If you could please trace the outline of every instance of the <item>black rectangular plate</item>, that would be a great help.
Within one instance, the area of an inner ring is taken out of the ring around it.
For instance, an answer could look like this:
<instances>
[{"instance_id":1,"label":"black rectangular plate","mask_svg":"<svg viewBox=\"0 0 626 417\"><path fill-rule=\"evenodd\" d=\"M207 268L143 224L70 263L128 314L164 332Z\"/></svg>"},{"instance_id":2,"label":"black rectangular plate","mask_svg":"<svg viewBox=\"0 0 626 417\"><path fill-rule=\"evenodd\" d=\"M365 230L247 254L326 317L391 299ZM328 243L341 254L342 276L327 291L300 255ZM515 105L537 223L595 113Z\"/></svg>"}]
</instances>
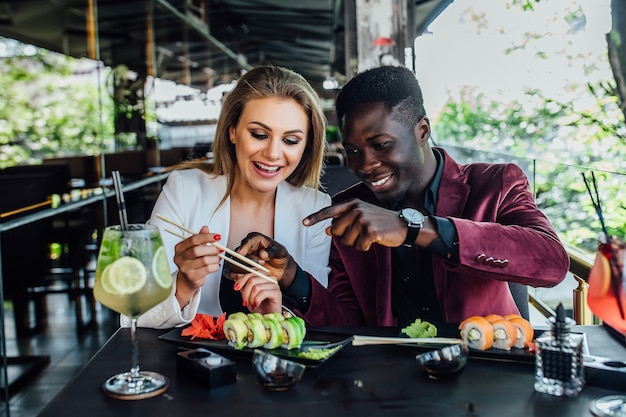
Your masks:
<instances>
[{"instance_id":1,"label":"black rectangular plate","mask_svg":"<svg viewBox=\"0 0 626 417\"><path fill-rule=\"evenodd\" d=\"M502 361L535 365L535 356L534 352L527 349L512 348L509 350L505 350L492 348L484 351L470 348L468 357L482 360L495 361ZM452 323L433 323L437 328L437 336L442 337L459 337L459 333L458 324ZM406 344L402 346L408 346L414 349L417 353L425 352L434 348L434 346L424 345ZM546 330L539 330L535 329L534 336L535 338L541 335ZM401 333L402 338L407 336ZM437 346L439 348L444 346Z\"/></svg>"},{"instance_id":2,"label":"black rectangular plate","mask_svg":"<svg viewBox=\"0 0 626 417\"><path fill-rule=\"evenodd\" d=\"M278 349L268 350L268 352L280 357L298 362L310 367L316 367L321 365L337 354L341 349L352 341L352 336L314 330L316 329L307 328L306 336L300 348L288 350L284 349ZM159 336L159 340L177 345L182 347L195 348L202 347L216 352L228 357L247 357L251 358L254 350L249 348L237 349L228 345L226 339L218 340L201 339L197 338L192 340L190 336L181 336L182 328L177 328ZM299 356L299 353L307 351L312 348L331 348L336 346L342 346L331 355L320 360L311 359Z\"/></svg>"}]
</instances>

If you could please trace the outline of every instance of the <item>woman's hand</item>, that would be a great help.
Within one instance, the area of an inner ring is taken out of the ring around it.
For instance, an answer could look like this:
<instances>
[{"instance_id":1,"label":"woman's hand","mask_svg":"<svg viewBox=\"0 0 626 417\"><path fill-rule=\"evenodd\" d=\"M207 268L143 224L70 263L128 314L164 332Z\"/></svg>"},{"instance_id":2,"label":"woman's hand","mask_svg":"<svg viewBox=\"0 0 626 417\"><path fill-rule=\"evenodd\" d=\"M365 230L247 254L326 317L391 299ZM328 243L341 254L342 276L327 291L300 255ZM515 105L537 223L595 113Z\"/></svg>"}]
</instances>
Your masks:
<instances>
[{"instance_id":1,"label":"woman's hand","mask_svg":"<svg viewBox=\"0 0 626 417\"><path fill-rule=\"evenodd\" d=\"M281 312L282 308L282 293L278 284L270 282L263 278L257 276L251 273L248 273L238 278L234 286L234 290L240 291L243 301L243 306L248 308L251 312L255 312L263 314L274 312Z\"/></svg>"},{"instance_id":2,"label":"woman's hand","mask_svg":"<svg viewBox=\"0 0 626 417\"><path fill-rule=\"evenodd\" d=\"M175 247L174 263L178 266L178 272L176 286L176 297L182 309L187 304L192 297L204 284L206 279L206 275L219 270L221 259L218 255L221 251L214 246L206 244L221 240L221 236L210 232L207 226L203 226L199 233L188 238L178 243Z\"/></svg>"}]
</instances>

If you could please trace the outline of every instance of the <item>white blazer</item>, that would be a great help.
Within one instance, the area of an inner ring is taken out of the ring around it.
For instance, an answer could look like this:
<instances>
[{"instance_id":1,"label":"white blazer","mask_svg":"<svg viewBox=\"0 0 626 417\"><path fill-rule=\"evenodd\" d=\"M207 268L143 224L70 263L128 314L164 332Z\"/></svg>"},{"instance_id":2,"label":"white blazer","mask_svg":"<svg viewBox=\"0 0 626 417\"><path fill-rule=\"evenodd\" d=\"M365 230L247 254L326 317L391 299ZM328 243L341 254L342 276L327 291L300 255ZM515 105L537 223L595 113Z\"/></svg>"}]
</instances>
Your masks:
<instances>
[{"instance_id":1,"label":"white blazer","mask_svg":"<svg viewBox=\"0 0 626 417\"><path fill-rule=\"evenodd\" d=\"M181 310L175 295L177 267L173 261L175 245L179 242L179 238L165 231L166 227L172 229L176 227L155 217L158 213L194 231L198 231L206 224L210 231L221 234L223 242L227 242L229 237L230 211L230 197L218 208L219 203L226 192L226 178L222 176L215 177L196 169L172 171L157 200L148 223L157 225L161 232L174 280L174 284L170 297L138 318L138 325L142 327L167 328L186 324L192 321L196 313L203 313L217 316L223 312L219 302L219 286L223 268L207 276L204 286L194 295L189 303ZM286 182L282 182L277 189L274 226L274 239L286 247L300 267L311 275L324 286L328 285L329 259L331 240L325 233L326 227L330 225L330 219L309 227L302 226L302 221L305 217L331 204L330 195L308 187L296 187ZM127 317L122 316L121 321L122 326L128 326L130 322Z\"/></svg>"}]
</instances>

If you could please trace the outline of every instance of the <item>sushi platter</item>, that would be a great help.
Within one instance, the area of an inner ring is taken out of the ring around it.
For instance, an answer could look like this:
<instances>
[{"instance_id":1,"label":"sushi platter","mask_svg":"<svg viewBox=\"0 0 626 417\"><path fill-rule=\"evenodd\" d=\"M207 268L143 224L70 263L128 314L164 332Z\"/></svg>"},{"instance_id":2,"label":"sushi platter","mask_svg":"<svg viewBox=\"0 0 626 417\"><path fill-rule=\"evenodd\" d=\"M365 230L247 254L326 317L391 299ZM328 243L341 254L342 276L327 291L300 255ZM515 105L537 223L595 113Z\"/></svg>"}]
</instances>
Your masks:
<instances>
[{"instance_id":1,"label":"sushi platter","mask_svg":"<svg viewBox=\"0 0 626 417\"><path fill-rule=\"evenodd\" d=\"M321 331L317 331L312 328L308 328L303 342L299 348L289 350L280 348L269 350L272 354L301 363L311 368L319 366L325 363L337 354L344 347L352 341L353 336ZM159 340L169 343L175 344L182 347L193 348L205 348L228 357L238 358L245 357L251 358L255 349L245 347L240 349L230 346L226 339L216 340L192 338L188 336L181 336L183 329L177 328L159 336ZM323 349L332 350L332 353L318 358L313 355L306 355L307 352Z\"/></svg>"},{"instance_id":2,"label":"sushi platter","mask_svg":"<svg viewBox=\"0 0 626 417\"><path fill-rule=\"evenodd\" d=\"M524 364L535 366L535 354L533 350L529 349L512 347L508 350L500 349L494 347L484 350L469 347L469 357L479 360L494 361L500 361ZM438 336L445 337L458 337L459 333L458 324L452 323L435 323L438 330ZM401 346L410 347L412 352L421 353L429 350L434 347L426 345L419 345L411 343L401 344ZM547 327L540 329L534 329L534 336L538 337L547 330ZM583 354L588 355L589 351L588 345L585 338L583 345Z\"/></svg>"}]
</instances>

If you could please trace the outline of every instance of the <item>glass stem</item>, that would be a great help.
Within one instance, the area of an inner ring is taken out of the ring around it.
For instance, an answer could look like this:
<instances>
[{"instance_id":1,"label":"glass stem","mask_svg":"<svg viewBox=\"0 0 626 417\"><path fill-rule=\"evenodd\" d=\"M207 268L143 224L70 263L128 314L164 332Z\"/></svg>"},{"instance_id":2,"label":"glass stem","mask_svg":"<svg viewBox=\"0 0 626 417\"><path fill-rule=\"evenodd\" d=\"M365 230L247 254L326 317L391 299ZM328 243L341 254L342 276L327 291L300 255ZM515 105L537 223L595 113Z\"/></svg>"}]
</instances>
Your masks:
<instances>
[{"instance_id":1,"label":"glass stem","mask_svg":"<svg viewBox=\"0 0 626 417\"><path fill-rule=\"evenodd\" d=\"M132 366L130 371L132 379L139 378L139 351L137 333L137 318L133 317L131 320L131 325L130 329L131 335L131 362Z\"/></svg>"}]
</instances>

